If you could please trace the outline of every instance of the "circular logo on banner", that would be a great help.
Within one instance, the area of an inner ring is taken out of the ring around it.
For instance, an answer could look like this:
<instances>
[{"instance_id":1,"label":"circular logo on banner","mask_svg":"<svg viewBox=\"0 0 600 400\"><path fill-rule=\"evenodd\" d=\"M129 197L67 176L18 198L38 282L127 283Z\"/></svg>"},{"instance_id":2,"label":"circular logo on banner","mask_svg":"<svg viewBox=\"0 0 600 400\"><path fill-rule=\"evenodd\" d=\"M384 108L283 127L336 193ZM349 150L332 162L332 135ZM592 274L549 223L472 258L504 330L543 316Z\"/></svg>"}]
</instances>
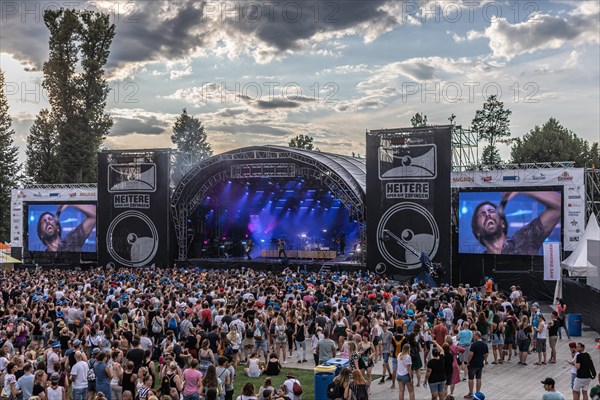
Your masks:
<instances>
[{"instance_id":1,"label":"circular logo on banner","mask_svg":"<svg viewBox=\"0 0 600 400\"><path fill-rule=\"evenodd\" d=\"M403 269L415 269L421 267L421 254L423 253L431 259L436 255L439 244L439 230L434 218L428 210L419 204L408 202L393 205L384 213L379 222L377 230L377 246L383 258L393 266Z\"/></svg>"},{"instance_id":2,"label":"circular logo on banner","mask_svg":"<svg viewBox=\"0 0 600 400\"><path fill-rule=\"evenodd\" d=\"M149 217L138 211L126 211L115 218L109 226L106 239L108 251L115 261L126 266L136 267L148 265L152 260L156 254L159 242L157 229L152 221Z\"/></svg>"}]
</instances>

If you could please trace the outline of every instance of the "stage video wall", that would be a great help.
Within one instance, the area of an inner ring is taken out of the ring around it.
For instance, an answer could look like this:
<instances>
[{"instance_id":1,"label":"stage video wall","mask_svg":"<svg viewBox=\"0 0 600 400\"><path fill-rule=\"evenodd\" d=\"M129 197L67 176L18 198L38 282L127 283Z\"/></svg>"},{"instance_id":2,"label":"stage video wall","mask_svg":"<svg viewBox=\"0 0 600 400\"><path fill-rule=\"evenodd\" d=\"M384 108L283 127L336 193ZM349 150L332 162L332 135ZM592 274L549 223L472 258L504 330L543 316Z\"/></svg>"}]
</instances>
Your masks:
<instances>
[{"instance_id":1,"label":"stage video wall","mask_svg":"<svg viewBox=\"0 0 600 400\"><path fill-rule=\"evenodd\" d=\"M11 198L11 238L10 243L17 258L23 257L23 252L46 253L97 253L96 238L97 190L95 186L62 185L54 187L48 186L27 187L13 190Z\"/></svg>"},{"instance_id":2,"label":"stage video wall","mask_svg":"<svg viewBox=\"0 0 600 400\"><path fill-rule=\"evenodd\" d=\"M544 241L553 242L561 242L562 198L562 191L525 191L516 189L512 191L490 191L460 192L458 210L459 221L458 248L459 253L488 254L542 255L542 245Z\"/></svg>"},{"instance_id":3,"label":"stage video wall","mask_svg":"<svg viewBox=\"0 0 600 400\"><path fill-rule=\"evenodd\" d=\"M465 254L493 254L541 256L543 242L561 242L565 251L574 251L583 236L585 225L585 202L584 169L556 169L536 169L458 172L452 173L452 187L458 190L458 252Z\"/></svg>"},{"instance_id":4,"label":"stage video wall","mask_svg":"<svg viewBox=\"0 0 600 400\"><path fill-rule=\"evenodd\" d=\"M28 238L28 250L39 252L96 252L96 204L68 203L49 203L45 204L27 204Z\"/></svg>"}]
</instances>

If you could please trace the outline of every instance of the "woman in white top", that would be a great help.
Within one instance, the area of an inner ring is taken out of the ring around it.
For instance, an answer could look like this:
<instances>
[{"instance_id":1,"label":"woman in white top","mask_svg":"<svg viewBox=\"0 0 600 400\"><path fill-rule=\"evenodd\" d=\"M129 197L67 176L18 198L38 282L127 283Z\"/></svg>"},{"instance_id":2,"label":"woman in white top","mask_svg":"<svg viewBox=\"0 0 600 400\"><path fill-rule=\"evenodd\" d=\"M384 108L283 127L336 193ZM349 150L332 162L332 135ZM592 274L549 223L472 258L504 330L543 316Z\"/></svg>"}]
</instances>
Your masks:
<instances>
[{"instance_id":1,"label":"woman in white top","mask_svg":"<svg viewBox=\"0 0 600 400\"><path fill-rule=\"evenodd\" d=\"M248 366L243 370L245 370L245 374L250 377L258 377L262 374L263 370L263 369L260 365L260 361L258 357L256 352L253 352L248 360Z\"/></svg>"},{"instance_id":2,"label":"woman in white top","mask_svg":"<svg viewBox=\"0 0 600 400\"><path fill-rule=\"evenodd\" d=\"M59 381L59 376L57 373L53 373L50 379L51 384L46 390L46 396L47 400L67 400L64 387L58 385Z\"/></svg>"},{"instance_id":3,"label":"woman in white top","mask_svg":"<svg viewBox=\"0 0 600 400\"><path fill-rule=\"evenodd\" d=\"M121 365L122 355L121 351L113 351L110 364L112 371L113 376L110 382L111 391L112 399L117 400L121 400L122 394L122 387L120 383L123 375L123 370Z\"/></svg>"},{"instance_id":4,"label":"woman in white top","mask_svg":"<svg viewBox=\"0 0 600 400\"><path fill-rule=\"evenodd\" d=\"M282 353L282 358L284 365L286 362L286 353L287 335L286 331L287 327L281 314L277 319L274 331L275 343L275 354L279 357L280 350Z\"/></svg>"},{"instance_id":5,"label":"woman in white top","mask_svg":"<svg viewBox=\"0 0 600 400\"><path fill-rule=\"evenodd\" d=\"M538 361L534 365L546 365L546 359L547 355L546 348L547 334L548 328L547 324L543 315L539 315L538 318L539 323L537 328L533 328L537 331L536 348L538 357ZM541 361L543 357L543 362Z\"/></svg>"},{"instance_id":6,"label":"woman in white top","mask_svg":"<svg viewBox=\"0 0 600 400\"><path fill-rule=\"evenodd\" d=\"M399 388L399 400L404 400L404 395L406 387L409 393L409 400L415 400L414 388L413 383L411 377L411 372L412 360L410 354L410 346L408 343L403 345L401 353L397 356L397 371L396 378L398 382Z\"/></svg>"},{"instance_id":7,"label":"woman in white top","mask_svg":"<svg viewBox=\"0 0 600 400\"><path fill-rule=\"evenodd\" d=\"M231 344L233 354L233 364L235 368L237 368L239 357L239 351L242 345L242 338L235 327L232 328L227 335L227 337Z\"/></svg>"}]
</instances>

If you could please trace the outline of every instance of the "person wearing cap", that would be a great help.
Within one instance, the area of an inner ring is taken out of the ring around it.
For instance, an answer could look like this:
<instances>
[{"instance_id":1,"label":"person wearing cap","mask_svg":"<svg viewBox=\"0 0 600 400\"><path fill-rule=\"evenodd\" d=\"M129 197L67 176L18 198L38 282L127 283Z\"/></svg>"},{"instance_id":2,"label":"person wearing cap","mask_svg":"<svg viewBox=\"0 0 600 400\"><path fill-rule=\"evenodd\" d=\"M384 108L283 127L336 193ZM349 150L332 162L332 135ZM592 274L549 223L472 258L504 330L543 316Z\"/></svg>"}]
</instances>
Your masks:
<instances>
[{"instance_id":1,"label":"person wearing cap","mask_svg":"<svg viewBox=\"0 0 600 400\"><path fill-rule=\"evenodd\" d=\"M541 381L546 392L542 395L542 400L565 400L563 395L559 392L555 390L555 381L553 378L547 377L545 380Z\"/></svg>"},{"instance_id":2,"label":"person wearing cap","mask_svg":"<svg viewBox=\"0 0 600 400\"><path fill-rule=\"evenodd\" d=\"M64 387L59 386L60 375L55 372L50 377L50 386L46 388L46 396L47 400L67 400L67 395Z\"/></svg>"},{"instance_id":3,"label":"person wearing cap","mask_svg":"<svg viewBox=\"0 0 600 400\"><path fill-rule=\"evenodd\" d=\"M60 342L53 342L50 349L48 351L46 357L47 363L46 368L46 372L50 377L53 373L57 372L55 368L60 362L60 356L61 346Z\"/></svg>"},{"instance_id":4,"label":"person wearing cap","mask_svg":"<svg viewBox=\"0 0 600 400\"><path fill-rule=\"evenodd\" d=\"M286 388L289 396L291 400L301 400L301 396L294 394L294 393L293 389L294 383L299 383L297 384L301 385L300 381L296 378L292 372L288 372L286 376L287 379L283 382L283 384Z\"/></svg>"},{"instance_id":5,"label":"person wearing cap","mask_svg":"<svg viewBox=\"0 0 600 400\"><path fill-rule=\"evenodd\" d=\"M404 326L406 329L405 334L408 335L412 332L416 323L415 318L415 313L413 309L409 309L406 313L406 317L404 321Z\"/></svg>"}]
</instances>

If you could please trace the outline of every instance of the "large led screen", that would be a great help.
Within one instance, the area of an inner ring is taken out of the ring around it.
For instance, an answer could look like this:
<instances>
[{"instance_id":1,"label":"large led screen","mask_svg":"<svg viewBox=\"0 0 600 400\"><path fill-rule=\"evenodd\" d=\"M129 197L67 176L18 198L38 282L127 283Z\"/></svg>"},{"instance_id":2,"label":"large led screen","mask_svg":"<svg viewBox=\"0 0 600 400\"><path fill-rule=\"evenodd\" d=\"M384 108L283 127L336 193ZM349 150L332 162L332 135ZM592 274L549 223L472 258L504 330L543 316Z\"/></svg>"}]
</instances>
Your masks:
<instances>
[{"instance_id":1,"label":"large led screen","mask_svg":"<svg viewBox=\"0 0 600 400\"><path fill-rule=\"evenodd\" d=\"M96 252L96 204L68 203L46 203L44 204L29 204L27 208L28 224L28 251L53 252Z\"/></svg>"},{"instance_id":2,"label":"large led screen","mask_svg":"<svg viewBox=\"0 0 600 400\"><path fill-rule=\"evenodd\" d=\"M460 192L458 209L459 221L459 253L492 254L525 255L542 255L542 245L544 241L551 242L561 242L562 193L553 190L546 191Z\"/></svg>"}]
</instances>

